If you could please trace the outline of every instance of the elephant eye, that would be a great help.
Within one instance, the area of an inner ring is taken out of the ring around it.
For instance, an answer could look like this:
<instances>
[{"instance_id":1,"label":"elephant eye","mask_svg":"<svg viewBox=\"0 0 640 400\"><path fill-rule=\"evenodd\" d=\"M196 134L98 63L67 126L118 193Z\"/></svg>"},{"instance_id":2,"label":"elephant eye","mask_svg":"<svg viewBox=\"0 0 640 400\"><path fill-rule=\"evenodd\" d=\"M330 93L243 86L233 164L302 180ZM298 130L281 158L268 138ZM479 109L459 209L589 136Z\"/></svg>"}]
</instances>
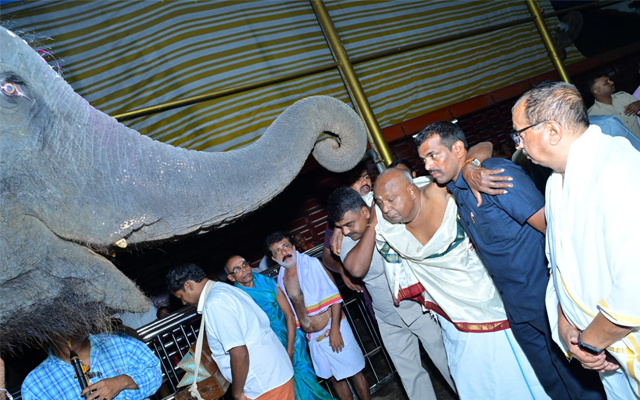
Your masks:
<instances>
[{"instance_id":1,"label":"elephant eye","mask_svg":"<svg viewBox=\"0 0 640 400\"><path fill-rule=\"evenodd\" d=\"M1 88L4 93L8 95L12 95L16 94L19 90L18 89L13 83L8 82L3 84L2 84Z\"/></svg>"},{"instance_id":2,"label":"elephant eye","mask_svg":"<svg viewBox=\"0 0 640 400\"><path fill-rule=\"evenodd\" d=\"M5 94L9 96L16 96L23 97L29 100L30 100L22 91L19 86L15 83L11 82L5 82L0 85L0 90Z\"/></svg>"}]
</instances>

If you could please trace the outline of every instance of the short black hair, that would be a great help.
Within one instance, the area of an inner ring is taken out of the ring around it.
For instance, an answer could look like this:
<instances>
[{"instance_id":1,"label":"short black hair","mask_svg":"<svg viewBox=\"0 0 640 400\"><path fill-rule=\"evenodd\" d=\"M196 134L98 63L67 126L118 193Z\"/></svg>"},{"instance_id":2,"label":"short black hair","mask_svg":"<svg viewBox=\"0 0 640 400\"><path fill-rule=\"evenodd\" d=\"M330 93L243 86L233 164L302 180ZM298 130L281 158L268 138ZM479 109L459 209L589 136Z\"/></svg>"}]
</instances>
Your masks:
<instances>
[{"instance_id":1,"label":"short black hair","mask_svg":"<svg viewBox=\"0 0 640 400\"><path fill-rule=\"evenodd\" d=\"M168 289L172 294L184 288L185 281L191 280L197 283L200 282L207 277L205 272L198 266L192 263L184 263L173 268L166 276L166 284Z\"/></svg>"},{"instance_id":2,"label":"short black hair","mask_svg":"<svg viewBox=\"0 0 640 400\"><path fill-rule=\"evenodd\" d=\"M170 309L168 307L164 306L157 308L156 316L158 320L159 319L162 311L165 310L168 312L170 312Z\"/></svg>"},{"instance_id":3,"label":"short black hair","mask_svg":"<svg viewBox=\"0 0 640 400\"><path fill-rule=\"evenodd\" d=\"M265 245L268 251L273 255L271 251L270 246L285 239L287 239L291 245L292 243L293 245L292 239L287 235L282 232L277 231L279 232L270 233L272 234L268 235L265 241Z\"/></svg>"},{"instance_id":4,"label":"short black hair","mask_svg":"<svg viewBox=\"0 0 640 400\"><path fill-rule=\"evenodd\" d=\"M600 77L605 77L609 78L610 77L606 74L602 73L603 74L595 74L591 76L586 85L588 90L591 94L594 94L594 87L597 79L602 78ZM548 82L544 82L539 85L541 85Z\"/></svg>"},{"instance_id":5,"label":"short black hair","mask_svg":"<svg viewBox=\"0 0 640 400\"><path fill-rule=\"evenodd\" d=\"M401 159L393 162L387 167L390 168L394 168L401 164L405 166L411 171L413 171L413 168L409 161L405 159Z\"/></svg>"},{"instance_id":6,"label":"short black hair","mask_svg":"<svg viewBox=\"0 0 640 400\"><path fill-rule=\"evenodd\" d=\"M441 121L430 124L426 127L415 136L414 141L416 148L418 148L427 140L433 136L437 135L440 136L441 142L445 146L451 151L453 145L459 140L463 142L465 150L468 150L468 146L465 135L461 128L457 124L447 121Z\"/></svg>"},{"instance_id":7,"label":"short black hair","mask_svg":"<svg viewBox=\"0 0 640 400\"><path fill-rule=\"evenodd\" d=\"M227 275L231 274L231 273L228 269L227 265L231 259L232 259L236 257L242 257L234 253L234 255L229 256L226 260L224 264L224 270Z\"/></svg>"},{"instance_id":8,"label":"short black hair","mask_svg":"<svg viewBox=\"0 0 640 400\"><path fill-rule=\"evenodd\" d=\"M360 177L362 172L366 172L368 175L368 168L366 162L363 160L358 163L355 167L348 171L341 174L340 179L341 183L345 186L350 186L356 182Z\"/></svg>"},{"instance_id":9,"label":"short black hair","mask_svg":"<svg viewBox=\"0 0 640 400\"><path fill-rule=\"evenodd\" d=\"M328 217L331 222L336 223L343 219L346 212L350 211L359 212L363 207L367 207L367 205L358 192L348 187L342 187L335 190L331 195L328 201Z\"/></svg>"}]
</instances>

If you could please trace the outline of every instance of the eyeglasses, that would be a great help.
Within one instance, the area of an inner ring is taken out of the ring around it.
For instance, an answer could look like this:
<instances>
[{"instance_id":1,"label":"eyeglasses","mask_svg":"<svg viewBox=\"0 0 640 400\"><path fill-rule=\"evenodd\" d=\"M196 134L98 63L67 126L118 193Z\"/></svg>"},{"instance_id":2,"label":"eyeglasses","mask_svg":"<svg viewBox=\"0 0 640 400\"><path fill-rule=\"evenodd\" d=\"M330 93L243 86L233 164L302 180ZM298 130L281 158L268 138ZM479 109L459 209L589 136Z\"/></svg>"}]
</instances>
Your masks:
<instances>
[{"instance_id":1,"label":"eyeglasses","mask_svg":"<svg viewBox=\"0 0 640 400\"><path fill-rule=\"evenodd\" d=\"M520 134L528 129L532 128L536 126L550 121L546 120L531 125L519 130L510 133L510 136L515 143L516 145L520 145L521 141Z\"/></svg>"},{"instance_id":2,"label":"eyeglasses","mask_svg":"<svg viewBox=\"0 0 640 400\"><path fill-rule=\"evenodd\" d=\"M236 274L240 272L245 269L247 269L251 266L250 265L246 260L239 266L236 266L231 272L232 274Z\"/></svg>"}]
</instances>

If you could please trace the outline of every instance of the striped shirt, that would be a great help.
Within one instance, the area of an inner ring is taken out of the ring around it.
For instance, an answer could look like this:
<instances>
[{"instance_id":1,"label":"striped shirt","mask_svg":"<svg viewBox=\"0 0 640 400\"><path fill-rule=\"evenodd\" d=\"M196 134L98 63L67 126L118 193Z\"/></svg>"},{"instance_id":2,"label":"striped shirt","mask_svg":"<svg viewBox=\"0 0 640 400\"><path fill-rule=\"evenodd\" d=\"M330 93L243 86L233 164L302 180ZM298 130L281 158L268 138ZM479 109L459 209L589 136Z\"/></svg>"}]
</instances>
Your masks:
<instances>
[{"instance_id":1,"label":"striped shirt","mask_svg":"<svg viewBox=\"0 0 640 400\"><path fill-rule=\"evenodd\" d=\"M90 382L95 383L103 379L125 374L131 377L138 386L138 390L123 390L113 400L142 400L148 398L156 392L161 384L162 374L159 360L144 343L123 334L113 333L103 333L88 336L91 344L90 361L90 371L93 375ZM48 357L29 374L22 385L22 399L27 400L44 400L48 399L57 400L82 400L80 386L72 366L56 357L50 347Z\"/></svg>"}]
</instances>

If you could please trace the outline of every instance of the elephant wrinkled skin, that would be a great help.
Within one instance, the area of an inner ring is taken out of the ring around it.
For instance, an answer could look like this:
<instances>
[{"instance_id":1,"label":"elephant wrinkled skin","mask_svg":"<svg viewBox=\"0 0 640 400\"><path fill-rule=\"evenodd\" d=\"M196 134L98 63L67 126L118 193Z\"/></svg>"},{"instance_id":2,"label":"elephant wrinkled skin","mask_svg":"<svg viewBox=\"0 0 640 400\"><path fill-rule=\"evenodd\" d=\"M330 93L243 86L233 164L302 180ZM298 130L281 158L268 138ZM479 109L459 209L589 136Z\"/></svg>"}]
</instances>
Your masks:
<instances>
[{"instance_id":1,"label":"elephant wrinkled skin","mask_svg":"<svg viewBox=\"0 0 640 400\"><path fill-rule=\"evenodd\" d=\"M0 28L0 348L10 351L25 343L34 343L52 337L103 328L104 317L115 311L139 312L148 309L148 301L137 286L100 254L110 252L116 242L125 239L128 244L151 243L209 228L222 226L263 205L279 193L295 178L311 151L322 166L337 172L349 170L362 158L366 145L366 132L362 121L351 108L339 100L323 96L310 97L297 102L282 113L259 140L245 148L223 153L198 152L166 145L139 134L93 108L21 39L5 28ZM316 140L322 132L334 133L338 139Z\"/></svg>"}]
</instances>

